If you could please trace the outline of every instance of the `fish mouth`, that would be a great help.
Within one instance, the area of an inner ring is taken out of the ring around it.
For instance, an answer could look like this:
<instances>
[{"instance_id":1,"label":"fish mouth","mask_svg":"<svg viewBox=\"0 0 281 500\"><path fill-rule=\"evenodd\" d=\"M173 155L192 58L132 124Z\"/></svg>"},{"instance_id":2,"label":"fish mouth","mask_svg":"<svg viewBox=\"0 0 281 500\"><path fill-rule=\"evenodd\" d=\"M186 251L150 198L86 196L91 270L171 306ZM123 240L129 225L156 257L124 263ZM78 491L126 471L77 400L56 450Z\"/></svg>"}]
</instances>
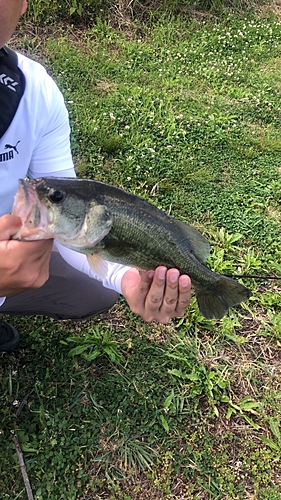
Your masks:
<instances>
[{"instance_id":1,"label":"fish mouth","mask_svg":"<svg viewBox=\"0 0 281 500\"><path fill-rule=\"evenodd\" d=\"M44 238L45 233L44 228L50 223L47 212L37 196L36 187L35 189L36 183L32 180L19 179L19 186L16 194L14 200L13 208L11 214L21 218L22 222L22 227L13 237L13 239L18 239L31 240Z\"/></svg>"}]
</instances>

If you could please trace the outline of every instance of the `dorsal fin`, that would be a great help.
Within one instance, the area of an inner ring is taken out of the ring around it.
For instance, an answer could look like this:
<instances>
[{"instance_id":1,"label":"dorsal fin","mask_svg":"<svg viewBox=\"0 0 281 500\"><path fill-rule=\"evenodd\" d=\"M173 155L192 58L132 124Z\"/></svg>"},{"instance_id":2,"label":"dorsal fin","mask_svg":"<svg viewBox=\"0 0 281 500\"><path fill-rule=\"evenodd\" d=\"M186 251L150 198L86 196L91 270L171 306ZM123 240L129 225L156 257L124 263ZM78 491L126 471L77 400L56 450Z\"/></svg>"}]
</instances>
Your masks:
<instances>
[{"instance_id":1,"label":"dorsal fin","mask_svg":"<svg viewBox=\"0 0 281 500\"><path fill-rule=\"evenodd\" d=\"M191 250L195 256L200 262L205 263L209 255L210 251L210 245L208 241L205 236L204 236L197 230L193 227L179 220L175 220L175 223L179 226L186 236L191 246Z\"/></svg>"}]
</instances>

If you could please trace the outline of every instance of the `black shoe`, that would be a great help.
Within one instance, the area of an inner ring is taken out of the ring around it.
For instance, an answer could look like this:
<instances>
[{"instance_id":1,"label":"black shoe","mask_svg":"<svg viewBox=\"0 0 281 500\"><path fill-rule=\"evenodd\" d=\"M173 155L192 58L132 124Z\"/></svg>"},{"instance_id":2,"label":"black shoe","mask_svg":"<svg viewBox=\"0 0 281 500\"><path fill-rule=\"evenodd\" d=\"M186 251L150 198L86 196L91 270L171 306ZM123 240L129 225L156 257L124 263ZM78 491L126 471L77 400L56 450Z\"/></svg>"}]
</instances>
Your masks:
<instances>
[{"instance_id":1,"label":"black shoe","mask_svg":"<svg viewBox=\"0 0 281 500\"><path fill-rule=\"evenodd\" d=\"M0 319L0 351L4 351L7 352L15 350L19 343L20 339L20 337L18 331L12 326L4 321Z\"/></svg>"}]
</instances>

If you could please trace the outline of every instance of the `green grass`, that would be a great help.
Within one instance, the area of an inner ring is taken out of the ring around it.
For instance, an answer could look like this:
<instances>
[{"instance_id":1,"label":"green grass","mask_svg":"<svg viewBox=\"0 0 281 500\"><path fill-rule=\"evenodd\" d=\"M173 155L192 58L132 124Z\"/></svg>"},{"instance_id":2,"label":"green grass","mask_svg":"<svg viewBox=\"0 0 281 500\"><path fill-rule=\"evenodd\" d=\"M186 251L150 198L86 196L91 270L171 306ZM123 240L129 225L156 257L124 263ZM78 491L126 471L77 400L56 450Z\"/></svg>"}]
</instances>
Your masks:
<instances>
[{"instance_id":1,"label":"green grass","mask_svg":"<svg viewBox=\"0 0 281 500\"><path fill-rule=\"evenodd\" d=\"M205 320L199 313L194 301L184 317L163 326L145 323L130 312L122 299L108 315L84 323L58 322L45 318L11 319L21 332L23 348L14 354L1 356L0 480L3 499L25 499L26 495L11 435L17 431L36 500L83 499L153 500L178 499L281 500L280 485L281 427L280 354L281 334L280 287L278 282L243 280L253 291L253 298L219 322ZM64 94L70 114L73 151L78 175L103 180L139 194L174 216L193 224L207 235L212 245L209 267L223 273L281 274L280 253L280 120L281 21L278 16L250 17L203 21L164 18L150 26L132 25L120 33L101 21L83 33L71 28L57 28L49 37L21 28L12 43L47 65ZM18 416L17 409L28 394L27 403Z\"/></svg>"},{"instance_id":2,"label":"green grass","mask_svg":"<svg viewBox=\"0 0 281 500\"><path fill-rule=\"evenodd\" d=\"M164 13L170 12L174 15L183 15L187 17L193 17L195 12L209 12L220 16L226 12L253 12L259 5L263 6L266 0L153 0L146 2L139 0L122 1L106 0L65 0L62 2L59 0L30 0L28 7L27 16L36 24L52 25L55 22L64 20L65 22L83 25L90 25L101 17L109 21L115 26L125 26L132 22L149 22L159 18Z\"/></svg>"}]
</instances>

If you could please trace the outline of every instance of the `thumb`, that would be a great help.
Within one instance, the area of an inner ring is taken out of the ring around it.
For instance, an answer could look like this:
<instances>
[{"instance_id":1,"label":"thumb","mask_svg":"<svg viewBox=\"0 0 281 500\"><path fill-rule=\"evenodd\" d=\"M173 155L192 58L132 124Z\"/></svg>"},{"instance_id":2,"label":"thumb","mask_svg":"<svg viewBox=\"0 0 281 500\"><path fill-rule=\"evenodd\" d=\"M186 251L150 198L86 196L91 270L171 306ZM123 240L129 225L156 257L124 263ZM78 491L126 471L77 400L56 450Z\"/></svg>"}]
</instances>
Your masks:
<instances>
[{"instance_id":1,"label":"thumb","mask_svg":"<svg viewBox=\"0 0 281 500\"><path fill-rule=\"evenodd\" d=\"M22 226L22 222L21 218L18 217L13 215L8 215L8 214L1 217L0 218L0 241L7 240L9 240L13 234L14 235Z\"/></svg>"},{"instance_id":2,"label":"thumb","mask_svg":"<svg viewBox=\"0 0 281 500\"><path fill-rule=\"evenodd\" d=\"M140 281L139 287L140 295L142 295L146 297L147 294L150 289L151 284L155 273L151 270L149 271L145 271L140 273L141 280Z\"/></svg>"},{"instance_id":3,"label":"thumb","mask_svg":"<svg viewBox=\"0 0 281 500\"><path fill-rule=\"evenodd\" d=\"M126 300L129 306L134 313L142 315L144 310L146 297L148 292L150 288L153 277L154 271L149 272L149 271L139 273L138 269L131 268L124 274L121 285L122 293Z\"/></svg>"},{"instance_id":4,"label":"thumb","mask_svg":"<svg viewBox=\"0 0 281 500\"><path fill-rule=\"evenodd\" d=\"M153 277L154 271L147 271L143 272L139 271L135 268L132 268L125 272L122 280L121 287L123 296L125 297L127 301L131 300L136 301L142 301L148 293ZM152 276L149 274L152 273Z\"/></svg>"}]
</instances>

